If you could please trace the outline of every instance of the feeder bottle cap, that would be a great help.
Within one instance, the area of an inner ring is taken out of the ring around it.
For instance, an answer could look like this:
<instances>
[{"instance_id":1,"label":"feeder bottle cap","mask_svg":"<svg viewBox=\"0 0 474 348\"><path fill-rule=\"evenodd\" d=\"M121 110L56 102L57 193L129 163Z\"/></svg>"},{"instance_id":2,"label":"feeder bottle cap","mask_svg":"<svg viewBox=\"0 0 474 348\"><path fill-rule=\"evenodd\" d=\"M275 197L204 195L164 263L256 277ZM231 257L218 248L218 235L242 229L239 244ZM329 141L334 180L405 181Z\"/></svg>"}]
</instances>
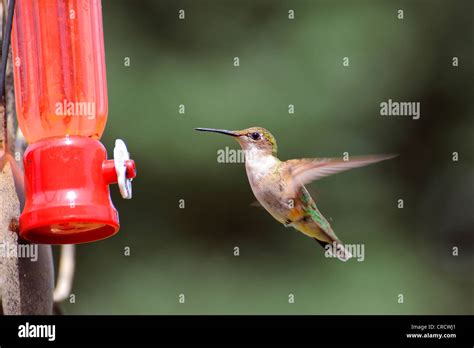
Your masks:
<instances>
[{"instance_id":1,"label":"feeder bottle cap","mask_svg":"<svg viewBox=\"0 0 474 348\"><path fill-rule=\"evenodd\" d=\"M72 244L90 242L106 238L118 232L119 228L118 215L110 199L109 184L118 183L124 198L131 198L131 181L136 176L135 162L129 159L129 154L122 140L117 141L114 151L114 159L107 159L105 147L98 141L84 136L67 136L40 140L30 145L24 155L26 204L20 218L20 233L21 237L32 242L50 244Z\"/></svg>"}]
</instances>

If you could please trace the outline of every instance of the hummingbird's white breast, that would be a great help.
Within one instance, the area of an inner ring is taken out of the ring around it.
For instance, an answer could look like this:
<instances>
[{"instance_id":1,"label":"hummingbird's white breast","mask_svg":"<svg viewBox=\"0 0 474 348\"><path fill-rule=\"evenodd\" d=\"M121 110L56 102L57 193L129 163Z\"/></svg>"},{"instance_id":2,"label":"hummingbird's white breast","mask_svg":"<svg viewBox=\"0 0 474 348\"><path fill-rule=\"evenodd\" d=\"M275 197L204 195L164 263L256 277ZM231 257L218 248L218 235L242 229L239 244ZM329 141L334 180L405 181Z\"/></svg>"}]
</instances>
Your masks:
<instances>
[{"instance_id":1,"label":"hummingbird's white breast","mask_svg":"<svg viewBox=\"0 0 474 348\"><path fill-rule=\"evenodd\" d=\"M279 159L274 156L263 153L257 149L255 150L246 151L246 163L245 161L246 170L250 185L255 196L261 205L276 219L282 223L286 220L285 216L288 209L285 203L281 199L281 178L278 169L281 162Z\"/></svg>"},{"instance_id":2,"label":"hummingbird's white breast","mask_svg":"<svg viewBox=\"0 0 474 348\"><path fill-rule=\"evenodd\" d=\"M253 177L257 182L269 173L274 170L276 165L278 165L280 162L275 156L269 155L263 153L257 149L254 149L245 151L245 162L247 173L248 175Z\"/></svg>"}]
</instances>

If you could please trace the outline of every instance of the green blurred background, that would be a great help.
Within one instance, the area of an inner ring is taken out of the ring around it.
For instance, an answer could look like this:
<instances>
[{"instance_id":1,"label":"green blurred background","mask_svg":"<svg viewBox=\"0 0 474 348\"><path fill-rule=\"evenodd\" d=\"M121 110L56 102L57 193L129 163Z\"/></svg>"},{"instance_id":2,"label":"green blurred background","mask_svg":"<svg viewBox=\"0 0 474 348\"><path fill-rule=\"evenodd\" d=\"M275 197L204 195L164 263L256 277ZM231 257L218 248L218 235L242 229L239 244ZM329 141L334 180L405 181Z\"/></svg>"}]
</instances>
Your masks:
<instances>
[{"instance_id":1,"label":"green blurred background","mask_svg":"<svg viewBox=\"0 0 474 348\"><path fill-rule=\"evenodd\" d=\"M115 138L124 138L138 167L133 200L123 201L113 186L112 198L120 214L121 231L111 239L77 247L77 272L74 284L75 303L62 305L67 314L464 314L473 312L473 176L472 1L211 1L149 1L103 0L103 10L109 96L109 119L103 141L111 152ZM254 199L242 164L223 164L216 162L218 149L239 147L233 140L219 135L194 132L194 126L239 129L260 125L270 130L278 140L280 158L341 156L346 150L353 155L377 153L400 153L397 159L324 179L308 186L324 215L331 220L334 230L345 243L365 243L365 262L343 262L325 258L322 249L310 239L292 229L285 229L263 210L250 206ZM380 116L380 103L388 100L421 102L421 118ZM186 20L178 20L178 10L185 9ZM404 9L404 20L397 19L397 9ZM295 104L295 115L288 114L288 104ZM343 56L351 59L349 68L342 65ZM405 209L396 208L399 198L404 199ZM295 20L288 20L288 10L295 10ZM240 67L233 67L233 57L240 57ZM185 104L186 114L178 114L179 104ZM459 152L459 162L452 162L452 152ZM459 246L459 257L452 256L452 247ZM452 67L453 56L459 57L459 67ZM295 304L288 303L288 294L295 294ZM240 257L233 256L234 246L240 247ZM185 294L185 304L178 303L178 295ZM178 208L180 198L185 200L185 209ZM398 294L404 295L404 304L398 304ZM125 247L130 247L131 256L124 256ZM130 57L130 67L123 64Z\"/></svg>"}]
</instances>

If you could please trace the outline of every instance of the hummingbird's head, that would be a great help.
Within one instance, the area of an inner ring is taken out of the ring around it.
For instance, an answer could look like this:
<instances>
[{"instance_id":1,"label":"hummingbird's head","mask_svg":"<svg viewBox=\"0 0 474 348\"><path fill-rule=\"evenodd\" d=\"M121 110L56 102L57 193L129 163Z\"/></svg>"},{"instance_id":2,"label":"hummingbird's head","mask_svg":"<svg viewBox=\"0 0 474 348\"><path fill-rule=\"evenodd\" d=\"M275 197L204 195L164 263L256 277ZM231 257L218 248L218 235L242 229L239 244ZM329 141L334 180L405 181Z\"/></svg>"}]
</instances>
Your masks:
<instances>
[{"instance_id":1,"label":"hummingbird's head","mask_svg":"<svg viewBox=\"0 0 474 348\"><path fill-rule=\"evenodd\" d=\"M264 154L267 154L276 156L277 152L277 146L276 141L272 134L267 130L261 127L252 127L242 130L231 131L227 130L206 128L197 128L194 130L219 133L228 135L236 138L239 143L244 151L250 151L255 150L260 151Z\"/></svg>"}]
</instances>

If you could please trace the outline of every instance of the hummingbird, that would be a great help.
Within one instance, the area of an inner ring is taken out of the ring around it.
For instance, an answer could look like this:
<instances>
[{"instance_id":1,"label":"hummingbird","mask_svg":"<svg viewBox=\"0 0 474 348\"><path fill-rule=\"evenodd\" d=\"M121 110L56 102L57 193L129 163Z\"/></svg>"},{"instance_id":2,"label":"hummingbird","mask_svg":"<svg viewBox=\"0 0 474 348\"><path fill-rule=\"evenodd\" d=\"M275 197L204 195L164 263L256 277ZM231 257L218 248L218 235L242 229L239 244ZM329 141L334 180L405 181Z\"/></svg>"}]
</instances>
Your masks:
<instances>
[{"instance_id":1,"label":"hummingbird","mask_svg":"<svg viewBox=\"0 0 474 348\"><path fill-rule=\"evenodd\" d=\"M332 256L344 261L352 257L350 252L336 235L327 219L320 212L305 186L311 182L350 169L364 166L392 158L397 155L375 155L352 157L348 160L336 158L312 158L292 159L285 161L279 160L277 156L277 144L274 136L267 130L261 127L253 127L242 130L230 130L207 128L194 128L198 131L211 132L223 134L230 136L237 140L245 154L245 168L251 188L259 204L269 212L275 219L286 227L292 227L317 241Z\"/></svg>"}]
</instances>

